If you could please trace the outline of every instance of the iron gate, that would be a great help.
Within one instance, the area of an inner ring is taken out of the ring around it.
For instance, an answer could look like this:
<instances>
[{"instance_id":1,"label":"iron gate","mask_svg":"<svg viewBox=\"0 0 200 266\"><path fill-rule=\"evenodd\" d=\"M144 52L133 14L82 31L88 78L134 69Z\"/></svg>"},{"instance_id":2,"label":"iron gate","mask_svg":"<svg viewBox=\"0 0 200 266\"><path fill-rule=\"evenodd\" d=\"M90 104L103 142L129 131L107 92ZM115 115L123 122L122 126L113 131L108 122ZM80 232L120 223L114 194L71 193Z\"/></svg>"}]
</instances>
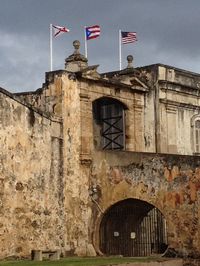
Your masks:
<instances>
[{"instance_id":1,"label":"iron gate","mask_svg":"<svg viewBox=\"0 0 200 266\"><path fill-rule=\"evenodd\" d=\"M103 253L107 255L139 256L148 256L152 254L159 254L164 252L167 247L166 224L165 220L161 212L156 208L152 205L146 202L138 200L129 199L114 205L106 214L102 220L100 228L100 248Z\"/></svg>"}]
</instances>

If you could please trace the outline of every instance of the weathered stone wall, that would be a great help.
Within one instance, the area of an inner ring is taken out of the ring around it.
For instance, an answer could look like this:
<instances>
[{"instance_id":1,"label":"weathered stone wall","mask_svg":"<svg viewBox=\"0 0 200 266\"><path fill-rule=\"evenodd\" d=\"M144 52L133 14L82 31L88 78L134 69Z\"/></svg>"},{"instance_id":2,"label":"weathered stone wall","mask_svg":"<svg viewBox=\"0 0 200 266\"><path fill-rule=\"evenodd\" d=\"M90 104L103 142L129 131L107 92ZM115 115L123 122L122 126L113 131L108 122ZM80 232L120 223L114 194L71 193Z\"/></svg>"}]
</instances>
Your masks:
<instances>
[{"instance_id":1,"label":"weathered stone wall","mask_svg":"<svg viewBox=\"0 0 200 266\"><path fill-rule=\"evenodd\" d=\"M68 75L69 74L64 71L56 71L52 72L46 73L46 78L45 83L44 83L42 88L37 90L33 92L26 92L18 93L14 94L16 98L17 98L21 101L25 102L38 109L45 113L49 113L54 115L55 116L61 117L62 115L62 94L63 90L62 85L62 76Z\"/></svg>"},{"instance_id":2,"label":"weathered stone wall","mask_svg":"<svg viewBox=\"0 0 200 266\"><path fill-rule=\"evenodd\" d=\"M145 200L150 203L159 208L166 217L168 225L168 235L170 246L181 253L188 254L194 252L199 252L198 247L198 235L197 231L198 219L198 204L199 200L198 191L198 183L199 177L195 170L198 165L198 157L193 161L192 157L183 157L180 160L176 157L157 156L155 157L142 154L124 153L121 157L119 152L113 152L111 158L109 151L105 157L95 149L93 132L94 122L92 110L92 102L104 96L112 97L124 103L128 108L126 119L127 127L129 127L126 131L129 136L127 139L127 150L145 151L145 137L144 121L148 121L152 128L151 133L153 137L153 128L155 125L153 119L153 106L149 107L150 113L147 110L145 118L145 104L152 103L155 96L152 91L148 100L148 93L145 100L142 95L126 90L115 90L114 86L104 85L97 82L88 80L77 80L75 76L69 79L68 75L61 75L62 83L62 100L60 110L63 120L64 150L64 177L66 181L65 194L65 212L67 213L65 242L68 254L74 254L83 255L87 253L88 246L92 240L92 235L98 240L98 228L94 234L94 225L90 225L91 217L96 217L100 209L104 211L113 204L119 201L130 197ZM93 200L88 193L93 185L100 188L99 194L100 196L99 206L94 204ZM169 139L171 142L178 136L172 130L172 134L163 135L163 139L167 137L167 152L172 152L171 147L169 151ZM161 120L163 129L167 124L175 125L170 116L168 123L164 124L165 120ZM151 143L151 147L155 148L154 139ZM169 112L173 114L173 110L168 105ZM57 90L51 85L51 92ZM92 215L90 206L94 206ZM124 164L132 166L125 167ZM112 176L117 179L113 181ZM92 167L89 165L93 161Z\"/></svg>"},{"instance_id":3,"label":"weathered stone wall","mask_svg":"<svg viewBox=\"0 0 200 266\"><path fill-rule=\"evenodd\" d=\"M75 100L78 108L78 103L81 99L85 99L81 105L81 120L82 126L81 137L83 142L81 146L89 151L82 151L82 153L88 153L93 147L90 140L94 135L95 124L91 124L93 120L92 107L92 103L96 100L102 97L109 97L118 100L126 106L125 115L126 150L131 151L138 151L155 152L155 124L154 109L155 93L152 88L149 92L145 92L126 86L114 84L104 81L99 82L95 79L81 78L69 72L60 70L58 71L50 72L46 74L46 81L42 89L32 93L25 93L17 94L17 97L31 104L35 107L44 112L49 112L61 118L65 112L63 105L63 96L68 89L68 85L64 80L68 79L72 81L73 91L76 92L77 83L80 88L79 91L80 97ZM90 124L90 128L87 127L89 122ZM84 112L87 107L88 111ZM83 113L87 115L82 116Z\"/></svg>"},{"instance_id":4,"label":"weathered stone wall","mask_svg":"<svg viewBox=\"0 0 200 266\"><path fill-rule=\"evenodd\" d=\"M95 201L93 205L94 216L93 220L95 231L92 232L97 250L99 244L98 239L100 222L103 215L109 207L119 201L129 198L134 198L146 201L159 209L165 217L167 222L167 228L169 247L175 249L180 256L200 256L200 237L199 233L200 203L200 160L198 157L146 154L142 153L120 152L99 152L94 155L94 160L91 169L91 188L94 187L98 190L95 195Z\"/></svg>"},{"instance_id":5,"label":"weathered stone wall","mask_svg":"<svg viewBox=\"0 0 200 266\"><path fill-rule=\"evenodd\" d=\"M160 121L161 129L161 152L165 153L186 154L191 155L195 153L195 148L193 142L195 138L195 133L193 132L193 128L192 121L194 117L199 114L198 97L195 97L186 95L185 97L179 97L173 92L166 92L161 94L163 99L160 100L160 111L161 123ZM171 98L176 99L176 101L169 100ZM191 102L188 104L189 100Z\"/></svg>"},{"instance_id":6,"label":"weathered stone wall","mask_svg":"<svg viewBox=\"0 0 200 266\"><path fill-rule=\"evenodd\" d=\"M190 118L198 113L199 99L197 94L192 93L175 83L176 72L166 70L163 66L160 72L152 74L152 88L145 90L137 84L137 88L131 85L117 83L108 79L104 80L98 76L85 78L80 73L76 74L65 71L56 71L47 73L46 80L42 90L32 93L17 95L13 97L8 93L0 91L0 158L1 162L0 175L0 248L2 257L14 255L23 256L30 254L30 249L49 249L62 248L65 255L95 255L92 243L99 250L99 226L103 215L110 206L124 199L133 198L144 200L158 208L164 215L167 221L169 246L182 256L200 254L200 236L198 231L200 214L200 186L199 165L200 161L198 157L149 154L144 152L159 152L181 154L193 154L191 136ZM94 121L92 103L102 97L109 97L117 100L127 106L125 120L126 152L113 151L101 152L99 146L95 145L96 137L100 135L100 130ZM186 84L194 86L190 79L186 79ZM29 107L25 102L32 104L34 108Z\"/></svg>"},{"instance_id":7,"label":"weathered stone wall","mask_svg":"<svg viewBox=\"0 0 200 266\"><path fill-rule=\"evenodd\" d=\"M61 163L63 168L64 196L64 209L66 217L64 225L63 238L65 243L64 254L69 255L89 255L95 253L88 239L88 225L91 215L91 210L88 206L88 201L89 175L87 167L79 163L86 160L91 156L92 135L93 131L91 125L92 125L92 121L89 110L92 105L87 105L87 96L85 101L81 94L80 83L76 80L75 76L71 78L72 74L65 71L56 72L48 73L46 83L42 91L36 96L30 94L26 95L19 95L18 97L30 103L32 97L37 98L34 102L34 106L43 111L47 111L62 119L63 141L63 146L62 150L63 154L63 160Z\"/></svg>"},{"instance_id":8,"label":"weathered stone wall","mask_svg":"<svg viewBox=\"0 0 200 266\"><path fill-rule=\"evenodd\" d=\"M135 91L130 88L122 88L115 86L107 84L102 84L94 81L86 80L81 82L81 98L87 99L87 103L85 103L85 107L87 105L88 110L87 114L82 117L83 128L85 124L85 128L82 129L81 136L85 135L84 147L90 150L95 148L99 149L99 147L94 146L91 141L93 139L95 130L94 130L97 126L95 123L92 111L92 103L96 100L102 97L109 97L117 100L124 104L127 108L125 111L125 118L126 150L131 151L148 151L155 152L155 142L154 119L154 113L153 96L151 91L149 99L148 96L148 92L144 97L144 93ZM88 129L88 124L90 122L90 126ZM84 106L81 110L85 110ZM91 123L93 121L93 126ZM98 141L94 139L97 143Z\"/></svg>"},{"instance_id":9,"label":"weathered stone wall","mask_svg":"<svg viewBox=\"0 0 200 266\"><path fill-rule=\"evenodd\" d=\"M0 188L0 257L17 256L25 256L30 255L31 249L62 248L65 244L63 236L65 219L64 204L64 182L62 170L63 160L63 144L61 128L59 121L55 121L50 117L48 118L36 112L12 98L12 97L1 90L0 95Z\"/></svg>"},{"instance_id":10,"label":"weathered stone wall","mask_svg":"<svg viewBox=\"0 0 200 266\"><path fill-rule=\"evenodd\" d=\"M91 211L88 205L88 199L89 175L83 164L82 166L80 163L82 159L82 147L88 144L81 143L81 139L85 137L81 134L82 126L84 126L81 121L82 116L88 116L83 108L81 115L80 86L80 84L75 80L69 79L68 75L63 75L62 78L62 106L61 104L63 127L63 172L65 183L65 190L64 188L65 199L64 203L66 216L65 225L65 230L66 234L64 235L66 244L65 248L66 254L77 255L90 255L94 250L92 248L88 238L88 228L91 215ZM92 134L89 130L87 134Z\"/></svg>"},{"instance_id":11,"label":"weathered stone wall","mask_svg":"<svg viewBox=\"0 0 200 266\"><path fill-rule=\"evenodd\" d=\"M167 153L180 154L187 155L185 154L191 155L195 154L195 147L194 143L195 135L194 128L192 123L194 118L199 115L200 108L199 106L200 100L199 96L200 76L197 74L191 73L189 72L168 67L160 66L158 69L158 76L159 98L159 106L158 110L160 119L160 122L158 126L158 130L160 131L160 153Z\"/></svg>"},{"instance_id":12,"label":"weathered stone wall","mask_svg":"<svg viewBox=\"0 0 200 266\"><path fill-rule=\"evenodd\" d=\"M145 110L147 110L149 105L154 105L155 119L155 138L156 152L163 153L188 155L199 154L195 147L195 140L194 119L200 119L199 113L200 111L200 99L199 95L200 83L200 76L199 74L175 68L175 67L159 64L147 66L138 68L147 74L149 79L148 83L153 93L146 93L148 104ZM145 128L150 121L150 115L146 115Z\"/></svg>"}]
</instances>

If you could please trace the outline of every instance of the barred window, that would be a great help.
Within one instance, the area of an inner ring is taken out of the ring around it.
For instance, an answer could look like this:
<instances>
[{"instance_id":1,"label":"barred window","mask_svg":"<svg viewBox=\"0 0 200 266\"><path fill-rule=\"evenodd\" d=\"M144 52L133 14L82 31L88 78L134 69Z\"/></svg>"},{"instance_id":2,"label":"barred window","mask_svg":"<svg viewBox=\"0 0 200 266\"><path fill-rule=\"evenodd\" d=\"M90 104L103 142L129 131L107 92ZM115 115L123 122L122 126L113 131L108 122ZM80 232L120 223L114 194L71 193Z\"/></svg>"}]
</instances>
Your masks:
<instances>
[{"instance_id":1,"label":"barred window","mask_svg":"<svg viewBox=\"0 0 200 266\"><path fill-rule=\"evenodd\" d=\"M120 150L125 149L125 118L124 120L125 112L125 108L123 104L115 99L109 98L104 97L94 102L93 106L93 110L94 118L96 121L100 126L101 148L105 150L107 149L112 150Z\"/></svg>"}]
</instances>

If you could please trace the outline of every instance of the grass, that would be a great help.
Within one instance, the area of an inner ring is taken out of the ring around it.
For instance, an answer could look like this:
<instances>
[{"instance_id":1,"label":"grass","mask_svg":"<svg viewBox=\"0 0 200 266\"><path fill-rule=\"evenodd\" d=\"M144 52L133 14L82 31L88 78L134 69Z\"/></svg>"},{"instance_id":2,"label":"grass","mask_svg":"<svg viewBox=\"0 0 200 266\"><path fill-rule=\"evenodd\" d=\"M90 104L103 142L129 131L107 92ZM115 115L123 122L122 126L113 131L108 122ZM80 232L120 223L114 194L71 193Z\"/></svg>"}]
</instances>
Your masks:
<instances>
[{"instance_id":1,"label":"grass","mask_svg":"<svg viewBox=\"0 0 200 266\"><path fill-rule=\"evenodd\" d=\"M45 261L39 262L35 261L27 260L0 261L0 266L100 266L116 264L131 262L146 262L155 260L159 260L157 259L152 257L138 258L133 258L105 257L86 258L74 257L69 257L71 258L66 258L56 261Z\"/></svg>"}]
</instances>

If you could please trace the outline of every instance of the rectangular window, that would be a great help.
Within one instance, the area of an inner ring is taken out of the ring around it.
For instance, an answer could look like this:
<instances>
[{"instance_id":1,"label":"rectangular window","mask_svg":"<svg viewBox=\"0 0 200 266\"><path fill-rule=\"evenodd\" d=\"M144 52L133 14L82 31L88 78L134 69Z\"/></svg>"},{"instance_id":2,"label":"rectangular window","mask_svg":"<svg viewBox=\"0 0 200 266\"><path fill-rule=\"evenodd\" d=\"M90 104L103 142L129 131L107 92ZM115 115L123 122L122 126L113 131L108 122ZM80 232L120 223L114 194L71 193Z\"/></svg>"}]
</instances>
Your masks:
<instances>
[{"instance_id":1,"label":"rectangular window","mask_svg":"<svg viewBox=\"0 0 200 266\"><path fill-rule=\"evenodd\" d=\"M124 142L125 144L124 137L125 137L124 130L124 112L123 108L119 105L114 103L110 103L101 106L101 110L102 128L102 141L103 149L124 149Z\"/></svg>"}]
</instances>

